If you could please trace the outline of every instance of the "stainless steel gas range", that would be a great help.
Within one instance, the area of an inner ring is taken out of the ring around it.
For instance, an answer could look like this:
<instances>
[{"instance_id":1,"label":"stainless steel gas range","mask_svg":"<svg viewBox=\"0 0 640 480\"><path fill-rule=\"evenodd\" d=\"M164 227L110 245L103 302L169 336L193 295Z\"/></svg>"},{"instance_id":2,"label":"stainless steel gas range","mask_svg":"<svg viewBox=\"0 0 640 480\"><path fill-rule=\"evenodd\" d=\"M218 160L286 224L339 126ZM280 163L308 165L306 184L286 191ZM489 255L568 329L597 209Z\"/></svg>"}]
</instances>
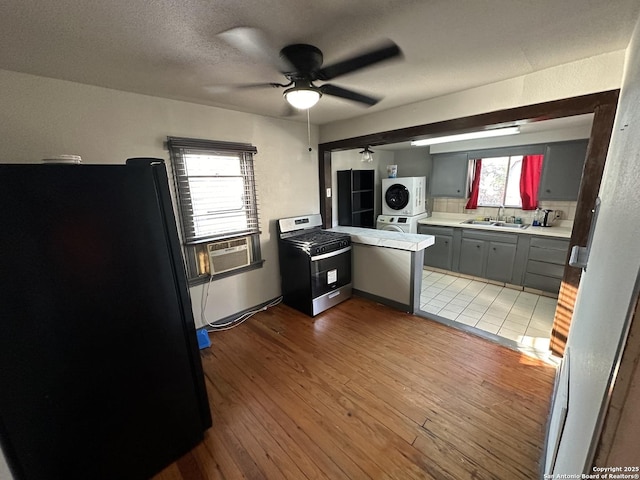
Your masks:
<instances>
[{"instance_id":1,"label":"stainless steel gas range","mask_svg":"<svg viewBox=\"0 0 640 480\"><path fill-rule=\"evenodd\" d=\"M321 216L316 214L278 219L279 249L279 257L283 298L284 303L310 316L314 316L351 297L352 288L351 281L351 240L348 234L323 230Z\"/></svg>"}]
</instances>

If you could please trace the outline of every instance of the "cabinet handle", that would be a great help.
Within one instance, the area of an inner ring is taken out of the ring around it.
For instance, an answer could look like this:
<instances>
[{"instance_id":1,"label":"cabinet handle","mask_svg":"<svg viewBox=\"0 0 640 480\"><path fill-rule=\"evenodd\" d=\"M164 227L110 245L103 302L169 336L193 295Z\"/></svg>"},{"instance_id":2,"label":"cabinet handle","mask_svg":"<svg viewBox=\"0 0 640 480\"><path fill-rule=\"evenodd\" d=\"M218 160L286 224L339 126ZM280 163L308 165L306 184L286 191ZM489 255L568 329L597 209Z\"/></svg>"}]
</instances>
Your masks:
<instances>
[{"instance_id":1,"label":"cabinet handle","mask_svg":"<svg viewBox=\"0 0 640 480\"><path fill-rule=\"evenodd\" d=\"M550 189L546 189L546 192L549 193L552 191Z\"/></svg>"},{"instance_id":2,"label":"cabinet handle","mask_svg":"<svg viewBox=\"0 0 640 480\"><path fill-rule=\"evenodd\" d=\"M480 245L476 245L476 246L479 250L480 246Z\"/></svg>"},{"instance_id":3,"label":"cabinet handle","mask_svg":"<svg viewBox=\"0 0 640 480\"><path fill-rule=\"evenodd\" d=\"M493 251L496 251L496 247L493 247Z\"/></svg>"}]
</instances>

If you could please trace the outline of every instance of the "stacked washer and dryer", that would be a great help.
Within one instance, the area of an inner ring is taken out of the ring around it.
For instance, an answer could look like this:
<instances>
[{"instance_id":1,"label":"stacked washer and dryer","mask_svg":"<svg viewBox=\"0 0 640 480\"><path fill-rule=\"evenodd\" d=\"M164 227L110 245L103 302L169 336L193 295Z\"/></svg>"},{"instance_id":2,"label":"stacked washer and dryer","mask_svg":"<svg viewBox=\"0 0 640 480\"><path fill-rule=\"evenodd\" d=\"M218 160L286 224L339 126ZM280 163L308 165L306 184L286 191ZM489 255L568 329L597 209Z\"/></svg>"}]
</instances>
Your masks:
<instances>
[{"instance_id":1,"label":"stacked washer and dryer","mask_svg":"<svg viewBox=\"0 0 640 480\"><path fill-rule=\"evenodd\" d=\"M426 177L401 177L399 178L388 178L382 179L382 214L377 217L377 229L409 233L418 233L418 221L431 215L426 210Z\"/></svg>"}]
</instances>

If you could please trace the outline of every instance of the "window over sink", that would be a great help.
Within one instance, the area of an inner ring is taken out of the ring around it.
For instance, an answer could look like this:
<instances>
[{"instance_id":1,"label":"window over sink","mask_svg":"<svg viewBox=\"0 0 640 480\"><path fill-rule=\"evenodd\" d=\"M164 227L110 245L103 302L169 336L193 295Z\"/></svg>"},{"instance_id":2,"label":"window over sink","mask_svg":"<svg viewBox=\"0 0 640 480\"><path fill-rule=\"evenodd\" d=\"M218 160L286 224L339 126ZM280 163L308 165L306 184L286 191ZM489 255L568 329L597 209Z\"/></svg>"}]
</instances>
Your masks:
<instances>
[{"instance_id":1,"label":"window over sink","mask_svg":"<svg viewBox=\"0 0 640 480\"><path fill-rule=\"evenodd\" d=\"M513 155L509 156L477 158L470 161L471 190L466 208L473 209L479 206L486 207L502 207L521 208L527 210L535 209L537 205L537 198L544 155Z\"/></svg>"},{"instance_id":2,"label":"window over sink","mask_svg":"<svg viewBox=\"0 0 640 480\"><path fill-rule=\"evenodd\" d=\"M482 159L482 165L478 198L478 206L501 206L521 208L522 202L520 195L520 177L523 156L519 156L488 158Z\"/></svg>"}]
</instances>

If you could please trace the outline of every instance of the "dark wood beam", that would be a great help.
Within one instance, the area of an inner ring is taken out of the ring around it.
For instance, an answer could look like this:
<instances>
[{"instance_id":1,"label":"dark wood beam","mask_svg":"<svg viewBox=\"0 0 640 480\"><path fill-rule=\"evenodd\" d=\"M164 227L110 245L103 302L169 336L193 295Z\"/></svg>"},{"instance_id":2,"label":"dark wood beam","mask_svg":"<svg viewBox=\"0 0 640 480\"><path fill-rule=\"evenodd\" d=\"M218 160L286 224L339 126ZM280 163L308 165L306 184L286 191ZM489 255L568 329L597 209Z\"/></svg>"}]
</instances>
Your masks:
<instances>
[{"instance_id":1,"label":"dark wood beam","mask_svg":"<svg viewBox=\"0 0 640 480\"><path fill-rule=\"evenodd\" d=\"M615 102L598 105L595 109L592 129L583 171L570 243L569 256L572 246L586 246L593 216L593 210L600 187L617 107L617 97ZM568 256L558 299L558 304L551 336L550 349L556 356L562 356L565 348L582 271L581 269L568 266Z\"/></svg>"}]
</instances>

